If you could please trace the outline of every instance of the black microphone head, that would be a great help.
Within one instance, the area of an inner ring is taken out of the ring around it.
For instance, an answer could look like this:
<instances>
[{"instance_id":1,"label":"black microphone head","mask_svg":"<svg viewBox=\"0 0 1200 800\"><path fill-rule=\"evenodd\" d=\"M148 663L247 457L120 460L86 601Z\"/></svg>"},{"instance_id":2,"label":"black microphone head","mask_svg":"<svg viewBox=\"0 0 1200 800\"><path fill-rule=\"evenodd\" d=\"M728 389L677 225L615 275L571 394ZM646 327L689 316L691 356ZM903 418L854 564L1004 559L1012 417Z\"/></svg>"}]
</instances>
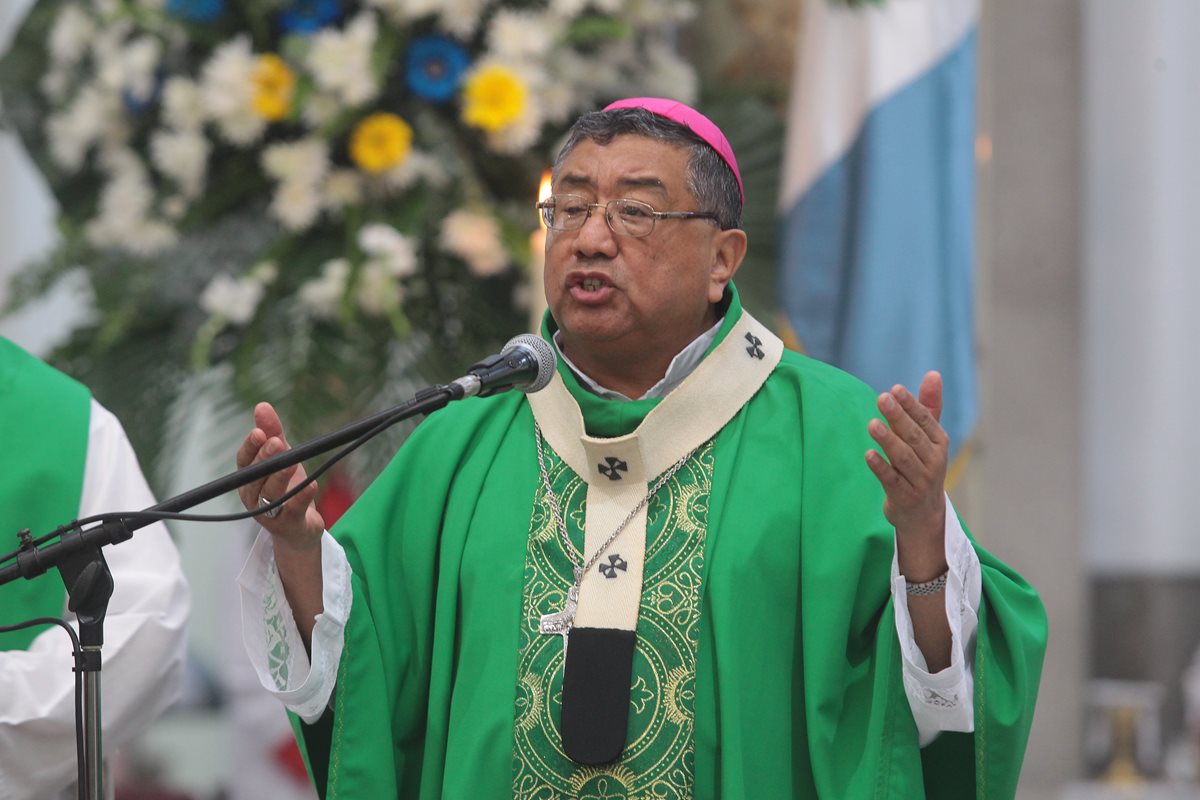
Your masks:
<instances>
[{"instance_id":1,"label":"black microphone head","mask_svg":"<svg viewBox=\"0 0 1200 800\"><path fill-rule=\"evenodd\" d=\"M542 337L532 334L522 334L512 338L505 345L501 353L507 353L513 350L522 349L530 352L537 365L537 375L527 383L515 386L520 392L529 393L539 391L549 384L554 374L556 363L556 358L553 346Z\"/></svg>"}]
</instances>

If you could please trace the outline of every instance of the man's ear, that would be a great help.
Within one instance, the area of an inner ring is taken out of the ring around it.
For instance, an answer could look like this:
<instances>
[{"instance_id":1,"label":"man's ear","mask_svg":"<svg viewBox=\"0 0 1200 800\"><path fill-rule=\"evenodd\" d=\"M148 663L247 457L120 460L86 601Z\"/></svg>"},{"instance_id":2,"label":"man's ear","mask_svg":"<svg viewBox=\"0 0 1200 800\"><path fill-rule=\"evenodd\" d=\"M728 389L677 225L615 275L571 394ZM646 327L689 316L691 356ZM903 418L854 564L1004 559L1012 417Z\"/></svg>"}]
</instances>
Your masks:
<instances>
[{"instance_id":1,"label":"man's ear","mask_svg":"<svg viewBox=\"0 0 1200 800\"><path fill-rule=\"evenodd\" d=\"M748 242L745 232L739 229L730 229L717 232L714 238L714 254L710 271L709 302L714 304L720 301L726 286L740 267L747 252Z\"/></svg>"}]
</instances>

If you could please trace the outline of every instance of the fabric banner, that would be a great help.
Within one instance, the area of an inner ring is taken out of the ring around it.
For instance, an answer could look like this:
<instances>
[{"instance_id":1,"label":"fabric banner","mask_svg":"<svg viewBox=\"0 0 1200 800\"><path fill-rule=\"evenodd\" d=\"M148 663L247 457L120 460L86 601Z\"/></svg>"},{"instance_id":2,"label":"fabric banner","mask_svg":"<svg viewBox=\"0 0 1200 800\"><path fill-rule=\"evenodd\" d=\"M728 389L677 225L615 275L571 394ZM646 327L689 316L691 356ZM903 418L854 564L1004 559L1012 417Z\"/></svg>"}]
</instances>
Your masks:
<instances>
[{"instance_id":1,"label":"fabric banner","mask_svg":"<svg viewBox=\"0 0 1200 800\"><path fill-rule=\"evenodd\" d=\"M957 453L972 435L978 414L973 319L974 221L974 160L977 0L900 0L853 6L806 0L792 91L780 206L782 303L799 344L807 354L845 369L882 392L899 382L915 390L925 372L935 368L944 376L945 400L942 422L952 438L952 454Z\"/></svg>"}]
</instances>

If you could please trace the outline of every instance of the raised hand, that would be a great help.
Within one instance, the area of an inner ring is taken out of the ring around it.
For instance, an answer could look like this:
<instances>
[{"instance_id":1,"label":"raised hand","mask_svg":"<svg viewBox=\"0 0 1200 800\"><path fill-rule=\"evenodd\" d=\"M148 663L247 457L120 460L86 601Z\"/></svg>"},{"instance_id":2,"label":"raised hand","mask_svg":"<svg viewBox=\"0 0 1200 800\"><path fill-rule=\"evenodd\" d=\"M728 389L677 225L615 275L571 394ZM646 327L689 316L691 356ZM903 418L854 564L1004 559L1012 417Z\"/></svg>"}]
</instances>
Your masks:
<instances>
[{"instance_id":1,"label":"raised hand","mask_svg":"<svg viewBox=\"0 0 1200 800\"><path fill-rule=\"evenodd\" d=\"M261 514L254 519L271 534L275 560L288 602L291 607L301 636L307 649L310 644L315 617L323 611L321 545L324 521L315 505L316 483L306 487L282 506L274 518ZM254 410L255 427L250 431L237 452L236 462L239 469L286 451L289 447L278 415L269 403L259 403ZM259 509L261 499L275 500L306 479L306 471L298 464L273 473L264 479L238 489L240 498L247 510Z\"/></svg>"},{"instance_id":2,"label":"raised hand","mask_svg":"<svg viewBox=\"0 0 1200 800\"><path fill-rule=\"evenodd\" d=\"M877 406L890 425L874 418L868 425L870 434L881 447L887 459L874 450L868 451L865 460L885 490L884 514L896 529L898 569L909 584L925 583L947 572L945 549L945 482L948 460L949 438L939 421L942 408L942 383L940 373L928 372L922 380L917 399L900 384L878 397ZM909 595L906 600L912 623L915 641L923 654L930 672L937 673L951 664L952 636L948 621L944 593L923 596Z\"/></svg>"},{"instance_id":3,"label":"raised hand","mask_svg":"<svg viewBox=\"0 0 1200 800\"><path fill-rule=\"evenodd\" d=\"M294 547L311 546L319 541L325 523L315 506L317 487L315 483L305 488L279 509L276 516L259 515L255 520L276 538L277 548L281 543ZM280 419L271 405L264 402L257 405L254 410L256 427L250 431L236 454L237 467L242 468L280 454L289 448ZM275 500L307 478L304 467L297 464L274 473L263 479L239 488L239 497L248 510L258 509L262 500Z\"/></svg>"},{"instance_id":4,"label":"raised hand","mask_svg":"<svg viewBox=\"0 0 1200 800\"><path fill-rule=\"evenodd\" d=\"M942 406L942 381L939 372L928 372L922 380L917 399L905 387L898 385L878 397L877 405L887 424L876 418L869 423L869 433L882 449L886 459L873 449L866 453L866 462L885 490L884 514L897 530L902 572L913 581L919 582L935 577L945 570L944 542L945 508L944 496L950 438L939 423Z\"/></svg>"}]
</instances>

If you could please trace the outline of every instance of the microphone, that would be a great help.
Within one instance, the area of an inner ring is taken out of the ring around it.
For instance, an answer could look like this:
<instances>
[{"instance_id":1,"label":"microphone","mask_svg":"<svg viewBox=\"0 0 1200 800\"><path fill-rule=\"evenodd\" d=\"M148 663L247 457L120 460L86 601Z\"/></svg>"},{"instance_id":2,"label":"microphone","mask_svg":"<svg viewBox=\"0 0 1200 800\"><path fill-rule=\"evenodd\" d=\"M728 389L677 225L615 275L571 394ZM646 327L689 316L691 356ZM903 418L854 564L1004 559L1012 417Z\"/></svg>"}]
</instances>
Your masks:
<instances>
[{"instance_id":1,"label":"microphone","mask_svg":"<svg viewBox=\"0 0 1200 800\"><path fill-rule=\"evenodd\" d=\"M487 357L470 367L467 374L449 384L462 389L462 397L480 396L485 397L513 388L525 393L536 392L547 386L554 374L556 359L553 347L544 338L531 334L521 334L509 340L500 353Z\"/></svg>"}]
</instances>

